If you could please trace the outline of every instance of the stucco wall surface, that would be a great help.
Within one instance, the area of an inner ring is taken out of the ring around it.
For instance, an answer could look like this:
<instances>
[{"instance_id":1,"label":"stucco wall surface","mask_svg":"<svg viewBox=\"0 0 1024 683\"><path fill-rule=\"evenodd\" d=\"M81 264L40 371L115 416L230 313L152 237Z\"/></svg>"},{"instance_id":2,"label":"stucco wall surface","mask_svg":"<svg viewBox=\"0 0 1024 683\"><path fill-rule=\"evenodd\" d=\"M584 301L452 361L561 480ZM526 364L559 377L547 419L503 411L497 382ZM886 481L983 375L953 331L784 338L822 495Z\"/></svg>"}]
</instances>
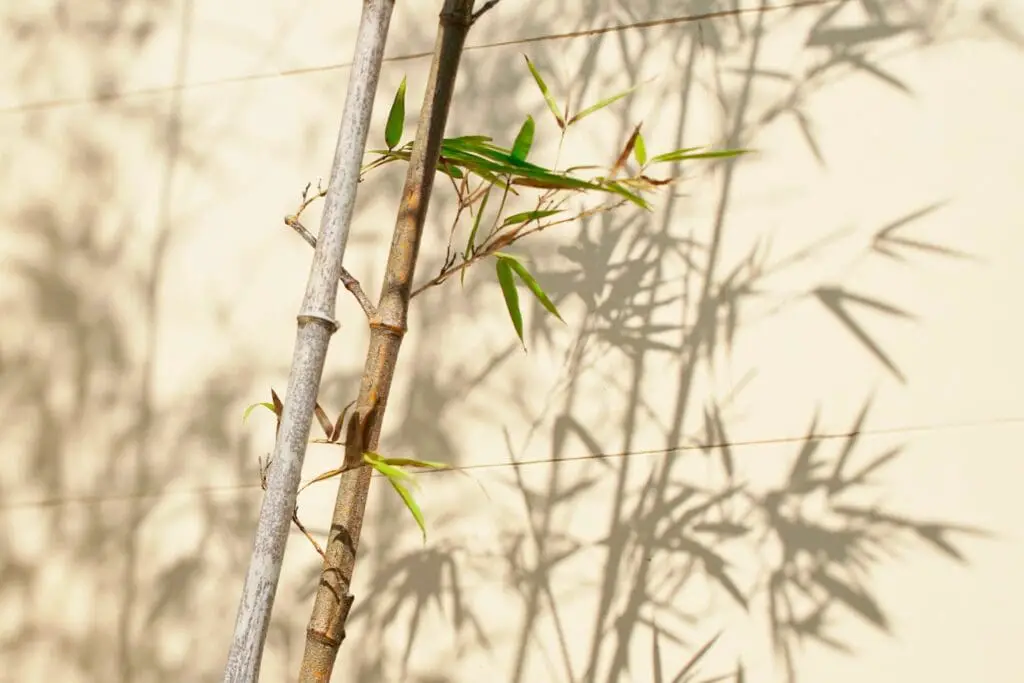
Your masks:
<instances>
[{"instance_id":1,"label":"stucco wall surface","mask_svg":"<svg viewBox=\"0 0 1024 683\"><path fill-rule=\"evenodd\" d=\"M560 100L580 107L640 83L636 92L573 127L560 150L565 164L610 163L639 121L650 153L691 146L749 148L736 162L696 161L671 169L683 179L647 213L630 208L562 227L514 246L562 311L562 325L524 296L527 353L517 343L488 263L416 298L380 450L458 465L466 472L422 475L420 497L430 531L427 544L384 481L375 480L356 576L356 606L335 681L427 683L741 680L749 683L1024 680L1021 658L1024 495L1024 333L1015 304L1024 288L1024 136L1024 0L843 0L782 5L708 0L503 0L471 33L448 131L511 141L528 113L537 120L536 160L554 161L558 132L521 58L529 55ZM303 185L328 174L358 19L358 2L131 0L119 3L22 0L0 10L0 411L0 680L86 683L220 680L260 500L258 460L273 447L273 418L258 412L243 426L244 407L284 388L311 251L280 219L296 207ZM371 137L378 146L394 90L407 77L410 131L423 94L440 2L407 1L395 11ZM294 678L320 562L297 531L290 543L263 670L265 682ZM345 265L376 294L404 173L396 164L364 182ZM320 402L334 415L355 395L368 337L357 304L343 291ZM441 266L455 205L450 185L438 182L418 275L425 281ZM323 482L302 493L298 511L313 534L325 535L335 489ZM314 444L306 457L306 478L337 465L334 447ZM720 633L699 670L678 678L689 657Z\"/></svg>"}]
</instances>

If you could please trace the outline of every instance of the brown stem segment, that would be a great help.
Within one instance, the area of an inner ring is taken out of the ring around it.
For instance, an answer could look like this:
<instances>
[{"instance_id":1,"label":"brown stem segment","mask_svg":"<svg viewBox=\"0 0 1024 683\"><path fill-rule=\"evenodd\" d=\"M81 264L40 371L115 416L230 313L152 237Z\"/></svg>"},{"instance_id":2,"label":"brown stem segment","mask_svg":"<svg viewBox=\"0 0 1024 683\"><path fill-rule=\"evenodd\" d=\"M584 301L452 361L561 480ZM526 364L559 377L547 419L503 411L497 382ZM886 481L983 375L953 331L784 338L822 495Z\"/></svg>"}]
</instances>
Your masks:
<instances>
[{"instance_id":1,"label":"brown stem segment","mask_svg":"<svg viewBox=\"0 0 1024 683\"><path fill-rule=\"evenodd\" d=\"M446 0L440 15L440 22L426 95L422 107L378 305L370 321L371 334L359 395L347 438L356 437L359 448L347 448L346 461L361 456L361 451L376 449L403 335L407 329L407 318L413 278L431 192L465 38L472 22L473 0ZM345 624L354 599L349 593L371 477L371 467L359 466L342 474L332 519L324 564L309 625L299 679L300 683L325 683L329 681L345 631Z\"/></svg>"}]
</instances>

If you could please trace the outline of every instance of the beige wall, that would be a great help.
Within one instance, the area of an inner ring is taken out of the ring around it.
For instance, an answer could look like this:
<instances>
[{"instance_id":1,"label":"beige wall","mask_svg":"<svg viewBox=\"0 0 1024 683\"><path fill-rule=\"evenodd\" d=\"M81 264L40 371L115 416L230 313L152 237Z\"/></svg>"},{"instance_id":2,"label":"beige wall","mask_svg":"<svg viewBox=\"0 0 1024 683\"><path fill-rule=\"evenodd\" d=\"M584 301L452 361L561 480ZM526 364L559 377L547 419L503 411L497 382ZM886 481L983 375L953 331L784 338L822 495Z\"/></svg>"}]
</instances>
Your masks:
<instances>
[{"instance_id":1,"label":"beige wall","mask_svg":"<svg viewBox=\"0 0 1024 683\"><path fill-rule=\"evenodd\" d=\"M450 131L511 139L525 113L534 113L549 161L555 133L518 55L527 52L559 92L587 102L652 77L637 95L588 121L565 145L566 161L608 160L640 119L652 152L685 145L743 145L757 153L733 165L692 164L676 198L661 197L652 216L624 212L533 241L528 253L568 320L562 327L528 310L529 354L520 353L487 270L417 299L382 449L469 466L490 498L464 476L424 475L422 499L432 533L426 546L390 491L376 483L357 576L357 606L343 656L360 681L671 681L703 640L723 632L696 681L731 672L741 660L749 683L785 681L787 651L798 681L1022 680L1021 534L1024 428L1024 336L1013 305L1024 284L1024 227L1021 222L1024 1L859 0L559 39L559 34L718 11L736 4L709 0L586 0L573 3L505 0L471 35ZM0 8L5 57L0 63L0 454L0 681L170 681L219 680L260 498L256 458L272 449L272 419L239 423L244 406L284 387L310 251L281 224L306 182L328 172L357 20L356 2L148 0L116 3L29 1ZM296 534L279 593L262 679L287 681L296 669L319 558ZM401 174L391 171L365 184L346 264L376 293ZM322 401L334 412L354 396L366 338L355 303L343 295ZM437 1L399 3L388 51L393 58L430 50ZM408 74L412 112L422 93L429 59L417 57L385 65L373 140L395 87ZM440 183L420 276L438 268L453 198ZM333 486L325 483L302 494L300 514L317 534L327 525ZM885 456L884 467L829 497L825 483L838 466L848 479ZM308 476L334 465L338 454L317 445L307 455ZM720 581L723 571L749 605L741 609ZM790 601L795 617L770 619ZM744 532L724 539L722 521Z\"/></svg>"}]
</instances>

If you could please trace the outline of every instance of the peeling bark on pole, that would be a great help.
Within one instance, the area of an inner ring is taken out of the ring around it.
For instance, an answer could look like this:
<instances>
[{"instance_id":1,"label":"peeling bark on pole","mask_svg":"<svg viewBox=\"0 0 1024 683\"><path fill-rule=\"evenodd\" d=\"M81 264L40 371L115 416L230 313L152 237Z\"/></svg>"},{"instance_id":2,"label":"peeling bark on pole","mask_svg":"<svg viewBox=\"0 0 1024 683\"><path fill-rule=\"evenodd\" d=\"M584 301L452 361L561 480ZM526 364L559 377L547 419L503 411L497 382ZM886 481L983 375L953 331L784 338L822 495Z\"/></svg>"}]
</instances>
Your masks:
<instances>
[{"instance_id":1,"label":"peeling bark on pole","mask_svg":"<svg viewBox=\"0 0 1024 683\"><path fill-rule=\"evenodd\" d=\"M371 334L356 410L351 418L348 435L359 434L361 450L374 450L377 445L402 338L407 328L407 318L412 282L441 145L446 125L464 42L473 18L473 0L445 0L441 14L433 61L413 147L378 306L370 322ZM338 651L345 635L345 624L354 599L349 593L371 477L371 468L364 465L342 475L331 524L325 560L309 625L299 679L300 683L325 683L330 680Z\"/></svg>"},{"instance_id":2,"label":"peeling bark on pole","mask_svg":"<svg viewBox=\"0 0 1024 683\"><path fill-rule=\"evenodd\" d=\"M268 473L267 490L262 502L253 550L238 609L235 630L223 679L224 683L256 683L293 514L313 414L330 337L338 327L334 318L339 276L355 205L358 183L394 0L364 0L353 65L316 247L307 286L298 317L298 328L281 423Z\"/></svg>"}]
</instances>

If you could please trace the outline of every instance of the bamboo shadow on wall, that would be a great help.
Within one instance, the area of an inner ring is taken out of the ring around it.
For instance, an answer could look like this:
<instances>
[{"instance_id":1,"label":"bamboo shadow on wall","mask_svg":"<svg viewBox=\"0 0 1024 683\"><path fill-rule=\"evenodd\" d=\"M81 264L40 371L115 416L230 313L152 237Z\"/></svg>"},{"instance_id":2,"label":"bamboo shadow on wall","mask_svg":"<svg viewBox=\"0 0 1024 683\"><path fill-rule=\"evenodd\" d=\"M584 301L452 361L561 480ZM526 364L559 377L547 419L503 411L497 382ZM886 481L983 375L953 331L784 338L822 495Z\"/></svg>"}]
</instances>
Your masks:
<instances>
[{"instance_id":1,"label":"bamboo shadow on wall","mask_svg":"<svg viewBox=\"0 0 1024 683\"><path fill-rule=\"evenodd\" d=\"M616 681L629 667L629 652L639 625L666 636L651 615L677 595L696 571L714 582L746 608L750 591L729 577L727 555L718 552L719 535L733 543L751 530L721 513L724 506L748 491L733 485L736 467L728 451L710 444L727 442L722 408L714 403L704 411L703 449L721 454L725 485L721 491L709 492L676 482L673 471L677 458L668 456L638 491L625 491L628 458L622 459L611 527L605 542L608 558L587 671L582 679ZM846 528L831 530L768 515L766 528L774 532L786 550L783 566L772 573L773 610L785 592L777 583L792 575L792 557L804 551L823 560L814 572L815 590L824 594L814 611L800 619L772 612L773 636L793 677L792 652L798 636L836 645L824 632L823 611L840 603L882 629L887 626L883 612L849 562L870 542L879 543L898 531L917 536L954 558L963 556L947 538L956 531L970 533L976 530L930 522L918 522L887 512L861 510L836 502L832 510L848 517ZM691 269L702 284L690 290L701 292L684 307L681 325L687 335L677 351L681 366L676 403L666 441L666 453L684 446L681 429L692 411L694 374L700 365L711 366L741 329L739 313L743 299L765 294L764 274L772 268L756 248L733 270L719 276L716 255L723 239L734 165L727 161L715 227L701 251L704 268ZM862 483L863 476L897 455L888 453L867 465L849 481L840 477L854 441L834 461L811 462L815 447L809 445L796 456L789 487L765 494L760 511L774 510L780 500L807 496L825 486L830 497ZM906 315L894 305L856 295L838 287L821 287L812 291L874 357L902 380L898 366L842 305L852 301L892 315ZM726 108L736 118L729 146L742 146L756 131L745 122L751 117L750 88L759 74L756 46L767 30L760 15L751 34L751 55L740 96ZM521 680L540 611L539 596L552 593L550 586L537 584L529 591L516 669L511 680ZM847 46L834 47L830 61L810 74L818 82L834 63L860 67L890 85L907 91L901 81ZM654 556L681 553L686 570L665 595L655 593ZM551 491L524 491L524 502L546 519L558 501L571 506L556 483L558 464L551 464ZM782 111L796 112L814 155L823 161L806 116L794 105L806 84L798 83L780 105L770 106L762 125ZM631 452L632 425L647 408L634 388L627 411L623 453ZM644 357L659 351L626 347L618 350L634 363L635 388L643 376ZM572 249L577 253L611 253L615 249L583 233ZM607 260L581 264L576 284L587 279L586 273L615 273L614 265ZM813 483L810 471L829 464L834 469L830 483ZM896 223L878 232L873 247L892 238ZM628 311L632 302L627 300L593 308ZM535 534L539 566L544 562L543 534ZM927 245L926 252L962 255L940 245ZM580 439L591 449L598 438L580 429ZM572 661L565 660L566 680L576 680ZM829 10L819 18L815 31L836 14ZM687 615L661 614L663 620L687 621ZM657 331L647 317L641 338ZM595 234L620 239L616 232L604 227ZM571 419L573 408L569 401L560 419ZM692 254L693 244L689 237L680 246ZM556 437L552 460L561 458ZM695 539L694 530L701 531L709 541ZM651 261L662 264L667 254L661 253ZM866 409L853 432L860 433ZM684 64L691 65L695 56L692 49ZM721 47L727 43L719 34L714 41ZM548 611L555 612L558 604L549 600ZM892 30L877 35L895 35L904 29ZM689 89L683 88L683 112ZM611 659L603 676L598 669ZM545 577L555 568L543 566ZM679 642L685 641L679 634L669 634ZM626 503L630 498L640 500L635 506ZM806 443L816 444L812 433Z\"/></svg>"},{"instance_id":2,"label":"bamboo shadow on wall","mask_svg":"<svg viewBox=\"0 0 1024 683\"><path fill-rule=\"evenodd\" d=\"M793 253L773 259L764 243L728 264L722 256L736 163L722 162L716 215L707 235L675 224L671 198L660 225L647 216L621 214L590 219L560 251L566 267L537 274L558 305L575 295L584 300L588 314L567 357L569 383L556 416L549 421L532 406L521 406L525 419L550 429L552 463L516 466L508 484L518 490L528 514L528 528L507 533L500 559L524 603L516 624L492 624L473 612L466 574L494 579L496 558L483 551L444 545L399 556L382 551L359 572L372 571L373 598L359 599L353 617L376 645L371 652L357 652L358 680L377 680L388 673L384 633L407 613L411 637L400 654L406 676L411 647L426 640L420 625L430 604L456 606L464 613L453 630L469 632L472 646L483 650L505 633L517 643L509 678L514 683L528 678L529 660L542 654L555 661L551 678L569 681L618 681L630 669L630 653L644 632L661 645L653 668L670 681L682 668L660 659L667 656L683 661L703 646L698 634L686 632L699 617L675 606L673 600L706 580L745 609L756 596L771 599L771 638L792 676L794 652L802 640L849 648L828 630L826 617L847 610L884 629L890 626L866 576L866 554L902 538L915 538L949 556L962 559L957 536L977 532L959 525L905 518L894 511L858 508L857 496L900 451L864 456L855 448L869 413L866 404L837 453L826 456L814 424L789 461L777 464L789 475L780 487L759 491L744 483L742 459L729 439L731 413L744 385L725 396L700 397L694 388L700 376L730 363L732 344L747 331L744 306L773 294L769 277L813 260L826 248L842 247L843 234L832 234ZM757 131L788 117L799 126L810 151L823 165L826 160L806 106L809 97L851 68L873 76L880 84L907 93L911 88L883 67L873 50L887 39L929 29L927 16L892 18L904 11L896 2L865 2L864 31L830 32L839 5L679 25L630 50L626 75L635 83L654 41L671 41L683 86L668 93L679 98L679 136L672 147L681 147L702 60L716 63L711 77L726 120L726 146L757 146ZM441 328L423 321L409 396L409 420L387 442L415 444L417 455L461 464L467 457L446 435L445 410L500 367L508 351L498 352L479 374L453 378L437 376L429 341ZM595 547L604 554L593 629L582 661L573 654L551 578ZM570 480L561 461L574 459L567 445L574 440L588 456L635 453L638 430L661 417L642 387L650 372L665 372L670 363L676 368L674 400L664 421L664 457L637 486L637 456L594 458L592 467ZM840 283L815 283L792 301L814 298L894 377L903 377L897 362L847 304L856 303L899 317L906 313L897 303L870 298ZM621 443L612 445L586 422L580 402L599 360L614 353L629 371L605 389L623 391ZM760 61L760 43L792 15L818 12L804 44L828 54L802 75L768 70ZM556 520L590 489L613 478L615 482L608 527L598 544L558 531ZM916 240L902 233L912 214L878 230L867 255L890 257L914 248L906 240L929 244L935 256L964 256L948 246ZM764 581L736 576L734 556L756 553L757 539L767 536L783 550L777 563L760 563ZM716 466L717 487L696 484L685 475L686 465L701 457ZM526 468L547 468L546 484L532 487L520 474ZM620 7L620 3L594 3L588 27ZM542 321L531 329L530 345L553 344ZM765 99L755 93L764 81L785 86L782 94ZM377 528L393 523L398 506L383 503ZM625 139L635 121L626 111L619 122L618 139ZM806 605L788 607L794 590L810 595ZM574 87L584 91L595 74L583 70ZM415 321L443 319L440 309L416 314ZM809 500L824 497L827 504L808 517ZM722 79L740 77L739 88L724 88ZM693 14L708 11L710 3L692 3ZM420 429L426 430L429 448L416 439ZM809 559L809 575L793 570ZM462 512L455 504L439 521ZM537 63L558 59L539 51ZM594 62L597 46L582 61ZM682 283L671 277L682 268Z\"/></svg>"},{"instance_id":3,"label":"bamboo shadow on wall","mask_svg":"<svg viewBox=\"0 0 1024 683\"><path fill-rule=\"evenodd\" d=\"M12 670L37 671L43 649L61 652L60 664L45 660L47 670L83 680L170 681L203 677L202 662L167 649L164 634L194 634L196 616L215 609L199 587L220 581L217 553L228 553L227 562L242 566L256 509L258 482L248 442L231 438L244 400L253 391L244 373L252 364L222 370L196 389L187 404L157 402L154 385L163 267L175 215L171 194L176 169L199 159L182 141L181 88L184 66L179 63L171 106L161 97L118 98L127 66L133 66L164 22L188 36L173 14L182 7L169 2L149 1L118 5L104 21L74 17L65 3L51 16L8 19L3 27L26 57L16 78L25 91L59 90L64 80L88 67L98 105L4 113L24 117L21 168L29 168L34 156L46 167L67 169L67 178L35 188L19 181L14 167L3 169L22 190L5 204L3 221L14 227L1 306L7 320L22 320L21 336L5 329L0 403L9 408L0 436L24 462L24 477L4 481L3 531L6 577L0 595L21 602L12 637L1 645ZM123 171L125 149L140 143L162 167L157 230L147 229L131 211L135 204ZM252 491L194 489L183 513L165 490L198 463L212 480L252 481ZM74 609L95 614L84 628L49 610L55 584L63 586L69 600L78 593L90 596ZM196 524L194 535L157 537L145 526L167 521L168 514ZM42 538L43 556L25 550L25 533ZM36 53L54 44L53 28L60 28L62 51ZM75 69L49 59L52 55L73 55ZM15 514L30 521L14 531ZM70 572L67 582L53 577Z\"/></svg>"}]
</instances>

